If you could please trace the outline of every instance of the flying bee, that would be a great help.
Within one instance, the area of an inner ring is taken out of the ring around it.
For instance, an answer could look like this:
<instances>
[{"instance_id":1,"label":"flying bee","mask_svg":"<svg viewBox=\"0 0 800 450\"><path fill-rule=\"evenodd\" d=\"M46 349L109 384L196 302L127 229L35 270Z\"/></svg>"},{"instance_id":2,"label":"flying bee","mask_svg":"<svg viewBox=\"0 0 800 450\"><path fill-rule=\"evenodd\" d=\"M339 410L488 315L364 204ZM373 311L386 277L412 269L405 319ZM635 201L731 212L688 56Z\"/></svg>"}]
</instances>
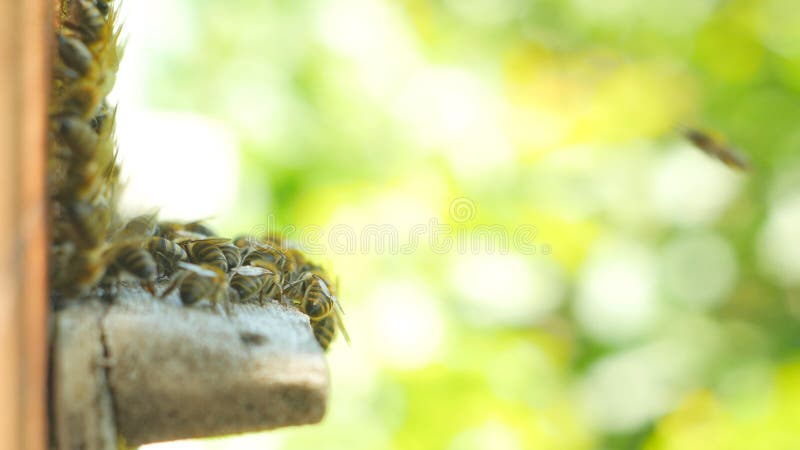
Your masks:
<instances>
[{"instance_id":1,"label":"flying bee","mask_svg":"<svg viewBox=\"0 0 800 450\"><path fill-rule=\"evenodd\" d=\"M335 335L336 329L336 321L333 316L329 316L311 324L313 333L315 338L322 348L323 350L327 350Z\"/></svg>"},{"instance_id":2,"label":"flying bee","mask_svg":"<svg viewBox=\"0 0 800 450\"><path fill-rule=\"evenodd\" d=\"M198 265L180 262L177 265L182 269L165 291L161 294L160 298L164 298L177 288L182 303L187 306L192 305L204 299L208 299L215 308L219 302L223 303L226 314L230 315L230 304L229 291L234 292L229 289L226 273L215 266L206 264Z\"/></svg>"},{"instance_id":3,"label":"flying bee","mask_svg":"<svg viewBox=\"0 0 800 450\"><path fill-rule=\"evenodd\" d=\"M150 253L142 247L140 242L130 241L115 245L108 250L107 259L110 263L109 270L106 275L114 276L118 276L122 273L127 273L138 279L141 283L151 294L155 294L155 290L154 286L156 279L158 270L156 262Z\"/></svg>"},{"instance_id":4,"label":"flying bee","mask_svg":"<svg viewBox=\"0 0 800 450\"><path fill-rule=\"evenodd\" d=\"M197 264L204 264L216 267L223 272L227 272L228 268L228 261L220 246L231 241L225 238L208 238L210 239L190 240L180 242L180 244L186 251L191 262Z\"/></svg>"},{"instance_id":5,"label":"flying bee","mask_svg":"<svg viewBox=\"0 0 800 450\"><path fill-rule=\"evenodd\" d=\"M233 269L232 272L234 273L229 283L230 287L234 289L237 293L238 300L243 302L248 300L254 296L261 293L265 283L275 274L271 271L260 267L250 266L241 266ZM259 301L263 304L263 297L259 294Z\"/></svg>"},{"instance_id":6,"label":"flying bee","mask_svg":"<svg viewBox=\"0 0 800 450\"><path fill-rule=\"evenodd\" d=\"M147 239L145 243L145 247L153 256L157 264L158 268L160 274L167 275L173 272L180 261L187 261L188 256L185 250L179 245L167 239L156 236L154 236Z\"/></svg>"},{"instance_id":7,"label":"flying bee","mask_svg":"<svg viewBox=\"0 0 800 450\"><path fill-rule=\"evenodd\" d=\"M750 165L746 158L737 150L733 147L729 146L705 132L695 129L689 128L684 131L684 136L696 147L708 155L719 160L729 167L744 171L750 170Z\"/></svg>"}]
</instances>

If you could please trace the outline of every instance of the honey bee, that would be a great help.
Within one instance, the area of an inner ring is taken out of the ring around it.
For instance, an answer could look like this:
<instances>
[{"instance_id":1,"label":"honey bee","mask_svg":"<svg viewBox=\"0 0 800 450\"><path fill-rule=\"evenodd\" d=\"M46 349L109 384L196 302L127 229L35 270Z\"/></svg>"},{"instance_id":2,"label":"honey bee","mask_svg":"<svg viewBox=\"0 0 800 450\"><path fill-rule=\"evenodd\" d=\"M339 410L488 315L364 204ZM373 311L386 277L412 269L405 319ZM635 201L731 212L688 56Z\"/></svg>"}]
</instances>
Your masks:
<instances>
[{"instance_id":1,"label":"honey bee","mask_svg":"<svg viewBox=\"0 0 800 450\"><path fill-rule=\"evenodd\" d=\"M261 297L275 299L279 301L283 300L283 272L279 264L282 256L278 253L268 253L255 250L248 253L243 260L242 264L261 268L267 270L271 275L265 278L265 282L262 291Z\"/></svg>"},{"instance_id":2,"label":"honey bee","mask_svg":"<svg viewBox=\"0 0 800 450\"><path fill-rule=\"evenodd\" d=\"M270 268L274 265L283 270L287 259L286 255L280 250L275 247L265 244L257 244L246 254L242 262L242 264Z\"/></svg>"},{"instance_id":3,"label":"honey bee","mask_svg":"<svg viewBox=\"0 0 800 450\"><path fill-rule=\"evenodd\" d=\"M318 274L310 272L305 272L302 276L287 285L287 294L292 298L295 305L308 315L311 320L316 321L328 316L333 312L335 303L337 302L336 297L332 294L327 282ZM302 292L302 297L295 295L298 291ZM297 285L301 289L294 289Z\"/></svg>"},{"instance_id":4,"label":"honey bee","mask_svg":"<svg viewBox=\"0 0 800 450\"><path fill-rule=\"evenodd\" d=\"M88 291L99 283L105 275L107 270L107 266L101 262L100 258L94 258L90 255L82 254L78 255L76 267L83 268L75 276L74 282L77 289L76 294L82 294Z\"/></svg>"},{"instance_id":5,"label":"honey bee","mask_svg":"<svg viewBox=\"0 0 800 450\"><path fill-rule=\"evenodd\" d=\"M118 233L118 237L123 239L127 238L144 237L148 237L155 236L158 231L158 226L155 219L155 214L146 214L144 215L137 216L127 221L123 227Z\"/></svg>"},{"instance_id":6,"label":"honey bee","mask_svg":"<svg viewBox=\"0 0 800 450\"><path fill-rule=\"evenodd\" d=\"M173 272L180 261L187 261L188 256L185 250L179 245L167 239L156 236L154 236L147 239L145 243L145 247L153 256L157 264L160 274L167 275Z\"/></svg>"},{"instance_id":7,"label":"honey bee","mask_svg":"<svg viewBox=\"0 0 800 450\"><path fill-rule=\"evenodd\" d=\"M239 235L233 239L233 244L237 247L242 250L246 250L253 246L256 241L254 237L249 235Z\"/></svg>"},{"instance_id":8,"label":"honey bee","mask_svg":"<svg viewBox=\"0 0 800 450\"><path fill-rule=\"evenodd\" d=\"M208 299L214 308L219 303L223 303L226 314L230 315L229 292L237 292L229 288L226 273L215 266L206 264L198 265L180 262L177 264L182 269L160 297L164 298L177 288L182 303L187 306L192 305L204 299Z\"/></svg>"},{"instance_id":9,"label":"honey bee","mask_svg":"<svg viewBox=\"0 0 800 450\"><path fill-rule=\"evenodd\" d=\"M689 128L684 131L684 136L696 147L708 155L717 159L732 168L744 171L750 170L750 164L742 154L737 150L716 139L707 133L696 129Z\"/></svg>"},{"instance_id":10,"label":"honey bee","mask_svg":"<svg viewBox=\"0 0 800 450\"><path fill-rule=\"evenodd\" d=\"M68 68L72 69L80 76L86 75L94 63L93 55L82 41L78 39L66 36L62 34L57 34L57 45L58 53L64 63Z\"/></svg>"},{"instance_id":11,"label":"honey bee","mask_svg":"<svg viewBox=\"0 0 800 450\"><path fill-rule=\"evenodd\" d=\"M267 244L281 249L285 249L290 247L289 243L281 234L269 232L264 234L260 237L260 241Z\"/></svg>"},{"instance_id":12,"label":"honey bee","mask_svg":"<svg viewBox=\"0 0 800 450\"><path fill-rule=\"evenodd\" d=\"M214 236L214 234L205 234L211 230L203 225L199 221L187 223L184 223L172 221L163 221L158 223L160 236L168 239L177 241L182 240L200 240Z\"/></svg>"},{"instance_id":13,"label":"honey bee","mask_svg":"<svg viewBox=\"0 0 800 450\"><path fill-rule=\"evenodd\" d=\"M103 0L96 0L95 3L97 8L101 13L102 15L107 16L107 15L109 11L109 5L107 1Z\"/></svg>"},{"instance_id":14,"label":"honey bee","mask_svg":"<svg viewBox=\"0 0 800 450\"><path fill-rule=\"evenodd\" d=\"M335 335L336 329L336 320L332 315L316 322L312 322L312 330L315 338L322 348L323 350L327 350Z\"/></svg>"},{"instance_id":15,"label":"honey bee","mask_svg":"<svg viewBox=\"0 0 800 450\"><path fill-rule=\"evenodd\" d=\"M226 259L228 268L231 269L236 267L240 265L242 258L240 249L232 243L228 242L220 245L219 247Z\"/></svg>"},{"instance_id":16,"label":"honey bee","mask_svg":"<svg viewBox=\"0 0 800 450\"><path fill-rule=\"evenodd\" d=\"M57 122L59 134L67 145L72 151L73 155L79 160L85 160L90 158L94 155L98 140L98 136L89 124L73 116L61 117Z\"/></svg>"},{"instance_id":17,"label":"honey bee","mask_svg":"<svg viewBox=\"0 0 800 450\"><path fill-rule=\"evenodd\" d=\"M302 311L309 316L312 325L325 319L332 318L348 344L350 343L350 339L345 327L342 317L344 313L339 303L337 297L332 293L328 282L319 274L312 272L306 272L290 285L306 285L302 299L293 299L293 303Z\"/></svg>"},{"instance_id":18,"label":"honey bee","mask_svg":"<svg viewBox=\"0 0 800 450\"><path fill-rule=\"evenodd\" d=\"M79 23L73 23L69 21L64 22L65 25L83 34L88 41L96 41L103 37L102 31L106 23L105 15L101 10L97 3L92 0L77 0L78 14ZM109 4L105 3L106 9Z\"/></svg>"},{"instance_id":19,"label":"honey bee","mask_svg":"<svg viewBox=\"0 0 800 450\"><path fill-rule=\"evenodd\" d=\"M97 247L105 240L106 236L107 226L110 220L111 211L108 208L93 204L88 201L78 200L67 206L66 211L72 230L68 234L71 241L81 245L81 248L93 248Z\"/></svg>"},{"instance_id":20,"label":"honey bee","mask_svg":"<svg viewBox=\"0 0 800 450\"><path fill-rule=\"evenodd\" d=\"M237 294L237 300L243 302L248 300L254 296L261 293L264 286L267 281L274 273L268 269L252 266L240 266L232 270L234 273L229 283L231 288L235 290ZM263 305L263 296L259 295L259 300Z\"/></svg>"},{"instance_id":21,"label":"honey bee","mask_svg":"<svg viewBox=\"0 0 800 450\"><path fill-rule=\"evenodd\" d=\"M310 266L310 264L302 251L297 248L290 247L283 250L286 257L286 261L283 267L285 271L292 273L298 273L302 272L304 267Z\"/></svg>"},{"instance_id":22,"label":"honey bee","mask_svg":"<svg viewBox=\"0 0 800 450\"><path fill-rule=\"evenodd\" d=\"M107 259L110 263L109 269L107 275L114 276L118 276L122 273L127 273L138 279L142 284L151 294L155 294L155 289L154 287L158 271L156 262L150 253L142 247L140 242L132 241L121 243L113 246L108 250Z\"/></svg>"},{"instance_id":23,"label":"honey bee","mask_svg":"<svg viewBox=\"0 0 800 450\"><path fill-rule=\"evenodd\" d=\"M201 221L195 221L184 224L183 228L187 231L198 234L208 237L216 236L216 233Z\"/></svg>"},{"instance_id":24,"label":"honey bee","mask_svg":"<svg viewBox=\"0 0 800 450\"><path fill-rule=\"evenodd\" d=\"M101 134L101 129L105 129L109 127L104 127L105 123L106 125L110 119L114 119L116 114L116 108L111 108L106 102L102 102L99 106L94 115L89 121L90 125L95 132L99 135Z\"/></svg>"},{"instance_id":25,"label":"honey bee","mask_svg":"<svg viewBox=\"0 0 800 450\"><path fill-rule=\"evenodd\" d=\"M69 85L63 92L59 94L59 99L55 102L57 105L52 112L74 115L83 119L90 118L101 102L103 97L102 91L98 85L90 80L81 79Z\"/></svg>"},{"instance_id":26,"label":"honey bee","mask_svg":"<svg viewBox=\"0 0 800 450\"><path fill-rule=\"evenodd\" d=\"M228 268L228 261L220 246L231 241L225 238L208 238L210 239L190 240L180 242L180 244L186 251L190 261L196 264L204 264L216 267L223 272L227 272Z\"/></svg>"},{"instance_id":27,"label":"honey bee","mask_svg":"<svg viewBox=\"0 0 800 450\"><path fill-rule=\"evenodd\" d=\"M55 51L51 87L48 174L51 220L51 252L56 270L51 272L52 289L71 295L76 292L85 293L99 282L107 282L123 274L136 278L147 288L152 289L154 264L141 239L117 239L111 224L116 222L115 202L118 176L113 135L115 110L105 103L104 98L113 85L121 49L117 45L120 32L113 27L116 14L105 0L73 0L62 4L61 24L65 26L53 35Z\"/></svg>"},{"instance_id":28,"label":"honey bee","mask_svg":"<svg viewBox=\"0 0 800 450\"><path fill-rule=\"evenodd\" d=\"M311 273L306 273L309 277L310 281L305 291L300 305L303 311L313 320L319 320L330 315L334 308L335 296L331 293L327 283L318 275Z\"/></svg>"}]
</instances>

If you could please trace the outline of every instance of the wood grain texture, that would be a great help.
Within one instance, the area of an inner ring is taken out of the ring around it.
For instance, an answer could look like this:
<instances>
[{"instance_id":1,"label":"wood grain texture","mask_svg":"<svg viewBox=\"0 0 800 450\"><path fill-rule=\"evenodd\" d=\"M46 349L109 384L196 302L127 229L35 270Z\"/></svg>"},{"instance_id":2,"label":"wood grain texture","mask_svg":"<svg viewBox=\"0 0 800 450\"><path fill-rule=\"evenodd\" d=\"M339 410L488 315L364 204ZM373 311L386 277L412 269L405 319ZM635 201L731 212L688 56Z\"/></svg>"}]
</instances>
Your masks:
<instances>
[{"instance_id":1,"label":"wood grain texture","mask_svg":"<svg viewBox=\"0 0 800 450\"><path fill-rule=\"evenodd\" d=\"M230 316L203 306L183 307L175 293L163 301L153 298L139 287L122 289L112 305L98 317L97 303L91 302L65 308L56 314L59 325L56 362L66 357L81 364L58 364L56 402L58 417L70 417L74 427L65 419L57 423L58 429L83 433L84 437L62 436L57 449L74 448L61 443L104 441L82 424L93 423L104 414L113 414L116 431L131 445L170 440L265 430L286 426L316 423L322 419L326 408L328 385L328 372L323 352L313 337L307 317L291 308L273 302L267 305L234 305ZM95 393L75 402L75 394L66 399L63 394L87 391L86 386L94 387ZM87 398L111 398L113 413L109 413L103 402L89 402ZM93 343L72 337L65 341L64 331L68 335L93 336ZM101 384L87 383L87 379L104 380Z\"/></svg>"},{"instance_id":2,"label":"wood grain texture","mask_svg":"<svg viewBox=\"0 0 800 450\"><path fill-rule=\"evenodd\" d=\"M0 378L0 401L4 406L0 410L0 449L44 449L46 445L46 314L47 310L45 252L46 240L44 172L46 129L46 114L49 79L49 47L51 2L40 0L24 1L0 0L0 173L0 263Z\"/></svg>"}]
</instances>

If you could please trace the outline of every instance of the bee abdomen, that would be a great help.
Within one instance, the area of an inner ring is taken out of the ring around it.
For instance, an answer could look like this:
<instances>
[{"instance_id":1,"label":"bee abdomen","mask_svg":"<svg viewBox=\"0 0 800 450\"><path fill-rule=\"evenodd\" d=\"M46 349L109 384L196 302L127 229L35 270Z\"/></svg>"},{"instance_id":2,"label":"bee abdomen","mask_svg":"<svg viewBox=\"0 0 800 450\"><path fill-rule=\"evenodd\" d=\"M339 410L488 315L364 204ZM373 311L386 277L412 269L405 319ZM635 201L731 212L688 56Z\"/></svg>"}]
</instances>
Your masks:
<instances>
[{"instance_id":1,"label":"bee abdomen","mask_svg":"<svg viewBox=\"0 0 800 450\"><path fill-rule=\"evenodd\" d=\"M253 277L238 275L234 275L230 282L230 286L237 292L239 301L245 301L260 291L263 285L263 279L259 277Z\"/></svg>"},{"instance_id":2,"label":"bee abdomen","mask_svg":"<svg viewBox=\"0 0 800 450\"><path fill-rule=\"evenodd\" d=\"M303 300L303 308L305 313L313 320L319 320L329 315L332 310L332 302L325 294L319 286L318 282L313 282L307 290Z\"/></svg>"},{"instance_id":3,"label":"bee abdomen","mask_svg":"<svg viewBox=\"0 0 800 450\"><path fill-rule=\"evenodd\" d=\"M184 249L172 241L161 237L152 237L147 240L146 246L148 250L166 255L182 261L187 260L188 256Z\"/></svg>"},{"instance_id":4,"label":"bee abdomen","mask_svg":"<svg viewBox=\"0 0 800 450\"><path fill-rule=\"evenodd\" d=\"M220 269L224 272L228 271L227 259L220 249L211 245L195 245L190 248L189 255L193 262L200 264L208 264L216 267Z\"/></svg>"},{"instance_id":5,"label":"bee abdomen","mask_svg":"<svg viewBox=\"0 0 800 450\"><path fill-rule=\"evenodd\" d=\"M314 336L320 345L325 350L327 350L335 334L335 320L333 316L328 316L319 321L313 322L312 325Z\"/></svg>"},{"instance_id":6,"label":"bee abdomen","mask_svg":"<svg viewBox=\"0 0 800 450\"><path fill-rule=\"evenodd\" d=\"M248 248L255 242L255 238L249 235L239 235L233 239L233 244L240 249L244 250Z\"/></svg>"},{"instance_id":7,"label":"bee abdomen","mask_svg":"<svg viewBox=\"0 0 800 450\"><path fill-rule=\"evenodd\" d=\"M181 300L184 305L189 305L199 302L213 287L203 278L190 275L187 279L182 282L180 286L179 292Z\"/></svg>"},{"instance_id":8,"label":"bee abdomen","mask_svg":"<svg viewBox=\"0 0 800 450\"><path fill-rule=\"evenodd\" d=\"M226 260L228 268L238 267L241 262L241 253L239 248L232 244L222 244L219 248L222 252Z\"/></svg>"},{"instance_id":9,"label":"bee abdomen","mask_svg":"<svg viewBox=\"0 0 800 450\"><path fill-rule=\"evenodd\" d=\"M157 273L156 264L152 256L144 249L136 247L130 247L122 250L117 256L116 260L118 265L125 270L138 278L146 280L151 280L155 278Z\"/></svg>"},{"instance_id":10,"label":"bee abdomen","mask_svg":"<svg viewBox=\"0 0 800 450\"><path fill-rule=\"evenodd\" d=\"M75 117L69 116L62 118L59 122L58 131L67 145L79 159L87 159L91 157L96 149L98 141L98 136L91 127L91 126Z\"/></svg>"},{"instance_id":11,"label":"bee abdomen","mask_svg":"<svg viewBox=\"0 0 800 450\"><path fill-rule=\"evenodd\" d=\"M186 261L188 257L184 249L177 244L167 239L155 236L150 238L146 241L145 247L153 256L158 266L159 272L166 275L172 272L179 261Z\"/></svg>"},{"instance_id":12,"label":"bee abdomen","mask_svg":"<svg viewBox=\"0 0 800 450\"><path fill-rule=\"evenodd\" d=\"M89 70L93 62L93 56L87 47L80 40L59 34L57 35L58 51L59 55L68 68L75 70L80 75L85 75Z\"/></svg>"},{"instance_id":13,"label":"bee abdomen","mask_svg":"<svg viewBox=\"0 0 800 450\"><path fill-rule=\"evenodd\" d=\"M184 229L190 232L200 234L206 237L211 237L217 235L214 231L207 226L202 223L203 222L191 222L184 225Z\"/></svg>"}]
</instances>

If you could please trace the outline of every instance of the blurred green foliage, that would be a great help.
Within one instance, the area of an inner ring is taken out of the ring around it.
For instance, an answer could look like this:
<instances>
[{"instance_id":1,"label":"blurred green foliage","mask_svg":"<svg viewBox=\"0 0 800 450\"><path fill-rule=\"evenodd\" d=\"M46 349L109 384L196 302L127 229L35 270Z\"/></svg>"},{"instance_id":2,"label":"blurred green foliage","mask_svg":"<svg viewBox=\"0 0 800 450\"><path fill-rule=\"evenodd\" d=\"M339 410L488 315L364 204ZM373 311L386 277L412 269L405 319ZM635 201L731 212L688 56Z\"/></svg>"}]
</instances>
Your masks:
<instances>
[{"instance_id":1,"label":"blurred green foliage","mask_svg":"<svg viewBox=\"0 0 800 450\"><path fill-rule=\"evenodd\" d=\"M440 252L424 241L409 255L375 251L329 252L322 257L340 276L352 347L336 342L330 356L332 390L328 417L322 425L204 443L202 448L449 449L800 449L800 290L800 133L800 9L793 0L407 0L396 2L373 0L182 0L151 6L164 12L148 35L147 104L153 109L200 113L230 127L239 138L242 162L237 214L222 223L233 233L273 215L280 225L346 225L391 224L403 238L415 224L440 223L467 227L497 224L510 231L526 224L536 226L537 254ZM752 173L740 175L687 146L676 131L683 124L716 130L741 149L754 164ZM455 198L467 198L475 216L454 221L450 209Z\"/></svg>"}]
</instances>

